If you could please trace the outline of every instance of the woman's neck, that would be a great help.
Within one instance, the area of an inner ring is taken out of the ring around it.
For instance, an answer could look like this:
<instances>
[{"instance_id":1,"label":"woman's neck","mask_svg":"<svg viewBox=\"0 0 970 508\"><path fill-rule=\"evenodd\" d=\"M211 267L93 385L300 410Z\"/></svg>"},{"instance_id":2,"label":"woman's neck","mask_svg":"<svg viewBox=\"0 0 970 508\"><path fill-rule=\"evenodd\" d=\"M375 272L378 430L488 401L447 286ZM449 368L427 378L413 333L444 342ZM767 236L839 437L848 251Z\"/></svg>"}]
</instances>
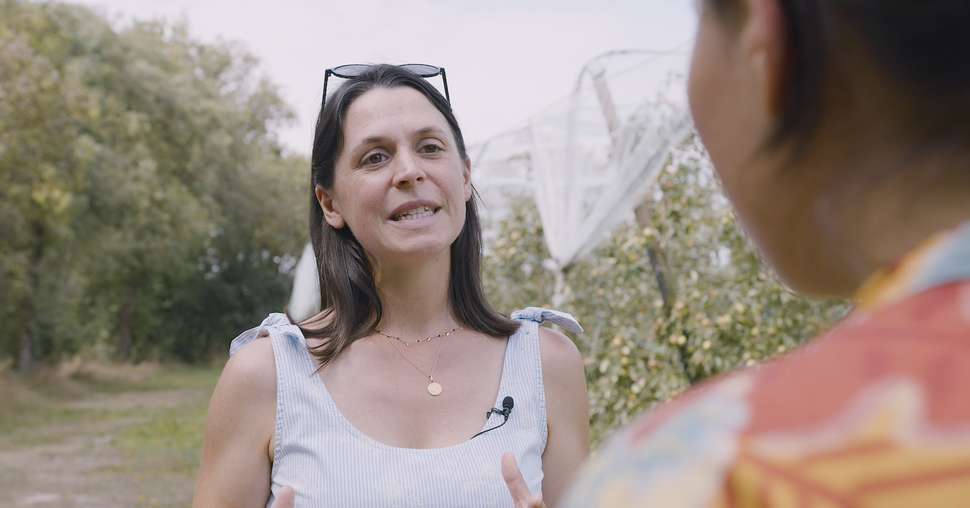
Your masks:
<instances>
[{"instance_id":1,"label":"woman's neck","mask_svg":"<svg viewBox=\"0 0 970 508\"><path fill-rule=\"evenodd\" d=\"M844 116L827 115L821 122L814 135L795 157L785 151L767 152L772 158L762 156L755 168L770 176L765 189L786 199L765 198L777 212L766 221L772 226L771 258L783 279L796 290L818 296L848 298L876 271L910 252L931 236L970 219L970 176L966 172L964 158L948 150L934 151L929 143L917 143L909 133L899 128L865 122L859 115Z\"/></svg>"},{"instance_id":2,"label":"woman's neck","mask_svg":"<svg viewBox=\"0 0 970 508\"><path fill-rule=\"evenodd\" d=\"M860 180L843 188L832 203L828 226L837 232L832 238L833 248L841 253L851 281L847 281L851 287L857 288L872 274L881 268L900 259L936 233L950 229L970 219L970 181L951 178L962 171L962 167L948 166L941 160L931 161L924 159L918 166L902 167L898 162L899 153L895 157L876 161L879 167L893 169L866 181ZM927 175L939 175L939 179L935 180Z\"/></svg>"},{"instance_id":3,"label":"woman's neck","mask_svg":"<svg viewBox=\"0 0 970 508\"><path fill-rule=\"evenodd\" d=\"M885 189L874 190L870 199L862 199L861 211L845 222L844 228L848 235L855 238L853 246L861 263L858 270L857 283L861 284L868 276L887 264L895 262L935 234L955 227L970 218L970 187L935 184L920 189L920 182L910 182L902 179L897 183L887 185Z\"/></svg>"},{"instance_id":4,"label":"woman's neck","mask_svg":"<svg viewBox=\"0 0 970 508\"><path fill-rule=\"evenodd\" d=\"M446 254L428 262L390 267L379 267L375 269L375 281L381 298L383 314L377 328L386 333L412 339L435 335L450 330L458 325L451 311L449 294L450 272L450 256Z\"/></svg>"}]
</instances>

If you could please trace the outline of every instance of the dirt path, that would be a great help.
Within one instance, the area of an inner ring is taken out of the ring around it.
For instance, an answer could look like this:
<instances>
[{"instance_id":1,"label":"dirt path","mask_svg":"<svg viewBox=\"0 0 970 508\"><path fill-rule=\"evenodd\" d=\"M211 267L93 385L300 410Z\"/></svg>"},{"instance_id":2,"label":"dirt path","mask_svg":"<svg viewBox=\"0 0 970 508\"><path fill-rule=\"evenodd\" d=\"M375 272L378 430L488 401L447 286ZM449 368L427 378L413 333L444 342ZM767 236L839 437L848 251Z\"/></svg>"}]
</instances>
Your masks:
<instances>
[{"instance_id":1,"label":"dirt path","mask_svg":"<svg viewBox=\"0 0 970 508\"><path fill-rule=\"evenodd\" d=\"M178 389L127 391L115 393L89 393L75 399L45 404L43 408L0 434L0 508L39 507L90 507L113 508L190 506L195 484L195 476L205 408L212 391L211 383L205 381L202 386Z\"/></svg>"}]
</instances>

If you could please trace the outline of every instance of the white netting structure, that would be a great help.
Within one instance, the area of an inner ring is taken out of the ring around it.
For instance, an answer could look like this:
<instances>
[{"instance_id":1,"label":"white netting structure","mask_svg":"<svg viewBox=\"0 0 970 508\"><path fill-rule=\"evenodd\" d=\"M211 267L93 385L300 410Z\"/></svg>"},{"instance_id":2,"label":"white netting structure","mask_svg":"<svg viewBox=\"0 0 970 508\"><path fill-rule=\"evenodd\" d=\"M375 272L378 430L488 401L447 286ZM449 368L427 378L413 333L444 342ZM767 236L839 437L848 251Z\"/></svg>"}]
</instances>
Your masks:
<instances>
[{"instance_id":1,"label":"white netting structure","mask_svg":"<svg viewBox=\"0 0 970 508\"><path fill-rule=\"evenodd\" d=\"M593 59L582 69L572 94L531 118L526 126L490 140L471 154L477 158L475 181L489 211L500 216L504 205L503 197L514 187L530 190L538 208L554 270L565 268L591 249L615 221L629 216L650 189L656 174L666 163L671 151L690 131L686 92L686 75L689 51L687 47L665 52L636 50L611 52Z\"/></svg>"}]
</instances>

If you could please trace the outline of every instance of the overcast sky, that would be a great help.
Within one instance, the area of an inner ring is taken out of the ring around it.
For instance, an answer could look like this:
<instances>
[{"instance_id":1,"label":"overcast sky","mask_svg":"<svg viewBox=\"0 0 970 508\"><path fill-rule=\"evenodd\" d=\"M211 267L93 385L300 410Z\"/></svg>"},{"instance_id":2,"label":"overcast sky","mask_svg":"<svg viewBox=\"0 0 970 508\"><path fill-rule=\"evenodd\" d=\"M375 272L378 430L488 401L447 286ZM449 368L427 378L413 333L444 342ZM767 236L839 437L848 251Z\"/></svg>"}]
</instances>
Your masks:
<instances>
[{"instance_id":1,"label":"overcast sky","mask_svg":"<svg viewBox=\"0 0 970 508\"><path fill-rule=\"evenodd\" d=\"M187 18L191 33L205 42L220 38L238 41L262 61L260 65L298 115L298 122L280 133L283 144L300 153L309 153L312 121L318 111L324 70L344 63L425 63L446 67L453 106L469 143L481 142L514 126L570 91L581 68L591 58L609 50L638 48L664 50L691 40L696 22L694 0L406 0L273 0L74 0L97 7L119 23L132 18Z\"/></svg>"}]
</instances>

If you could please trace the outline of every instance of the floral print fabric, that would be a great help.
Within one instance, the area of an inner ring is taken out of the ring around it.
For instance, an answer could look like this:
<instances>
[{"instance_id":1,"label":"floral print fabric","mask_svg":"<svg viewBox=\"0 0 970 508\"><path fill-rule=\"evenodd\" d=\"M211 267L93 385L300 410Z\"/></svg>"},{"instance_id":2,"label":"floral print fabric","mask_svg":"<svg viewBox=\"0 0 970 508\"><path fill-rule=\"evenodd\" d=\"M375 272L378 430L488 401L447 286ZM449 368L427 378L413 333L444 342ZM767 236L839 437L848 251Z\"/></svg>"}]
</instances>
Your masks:
<instances>
[{"instance_id":1,"label":"floral print fabric","mask_svg":"<svg viewBox=\"0 0 970 508\"><path fill-rule=\"evenodd\" d=\"M879 271L859 290L857 310L837 329L803 346L782 359L701 386L633 423L602 446L581 474L561 507L761 508L970 506L970 371L970 222L954 230L937 235L900 261Z\"/></svg>"}]
</instances>

